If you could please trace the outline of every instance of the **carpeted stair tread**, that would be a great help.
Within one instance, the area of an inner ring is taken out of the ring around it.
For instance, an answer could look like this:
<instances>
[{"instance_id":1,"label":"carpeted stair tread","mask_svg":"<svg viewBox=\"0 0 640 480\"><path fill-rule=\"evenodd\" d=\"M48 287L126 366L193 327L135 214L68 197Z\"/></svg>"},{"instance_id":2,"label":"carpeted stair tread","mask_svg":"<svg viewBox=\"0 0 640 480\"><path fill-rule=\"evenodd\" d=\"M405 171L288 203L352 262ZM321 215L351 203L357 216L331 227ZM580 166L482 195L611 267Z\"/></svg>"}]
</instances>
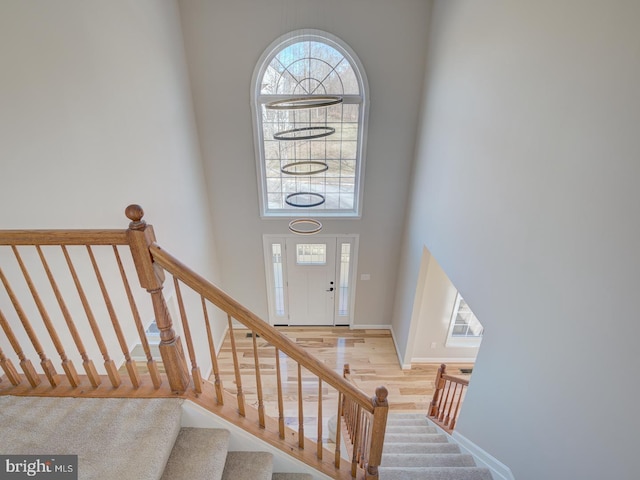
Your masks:
<instances>
[{"instance_id":1,"label":"carpeted stair tread","mask_svg":"<svg viewBox=\"0 0 640 480\"><path fill-rule=\"evenodd\" d=\"M387 442L392 443L447 443L448 441L446 435L442 434L410 434L392 433L385 435L385 445Z\"/></svg>"},{"instance_id":2,"label":"carpeted stair tread","mask_svg":"<svg viewBox=\"0 0 640 480\"><path fill-rule=\"evenodd\" d=\"M185 479L194 480L220 480L224 469L229 438L229 431L224 429L192 428L184 427L180 430L161 480L181 480Z\"/></svg>"},{"instance_id":3,"label":"carpeted stair tread","mask_svg":"<svg viewBox=\"0 0 640 480\"><path fill-rule=\"evenodd\" d=\"M182 399L144 399L26 397L4 396L0 398L0 423L2 427L0 438L0 451L4 454L31 454L78 455L78 468L84 480L104 480L106 471L110 479L156 480L160 478L180 429Z\"/></svg>"},{"instance_id":4,"label":"carpeted stair tread","mask_svg":"<svg viewBox=\"0 0 640 480\"><path fill-rule=\"evenodd\" d=\"M379 479L384 480L492 480L490 469L477 467L472 455L462 454L459 445L453 442L448 435L441 433L427 417L424 413L391 413L388 418L381 464L379 468Z\"/></svg>"},{"instance_id":5,"label":"carpeted stair tread","mask_svg":"<svg viewBox=\"0 0 640 480\"><path fill-rule=\"evenodd\" d=\"M437 434L438 430L434 427L429 426L425 424L426 425L415 425L411 426L403 425L387 425L386 430L386 434L393 434L397 433L404 434L411 434L415 433L428 434Z\"/></svg>"},{"instance_id":6,"label":"carpeted stair tread","mask_svg":"<svg viewBox=\"0 0 640 480\"><path fill-rule=\"evenodd\" d=\"M426 417L425 413L405 412L390 412L388 418L399 419L425 419Z\"/></svg>"},{"instance_id":7,"label":"carpeted stair tread","mask_svg":"<svg viewBox=\"0 0 640 480\"><path fill-rule=\"evenodd\" d=\"M383 454L392 454L396 453L401 454L426 454L449 453L460 453L460 447L454 443L388 443L385 441L383 452Z\"/></svg>"},{"instance_id":8,"label":"carpeted stair tread","mask_svg":"<svg viewBox=\"0 0 640 480\"><path fill-rule=\"evenodd\" d=\"M410 454L387 454L382 456L381 465L385 467L476 467L475 461L471 455L463 454Z\"/></svg>"},{"instance_id":9,"label":"carpeted stair tread","mask_svg":"<svg viewBox=\"0 0 640 480\"><path fill-rule=\"evenodd\" d=\"M428 468L416 467L412 468L400 467L386 467L380 466L378 471L380 479L389 480L493 480L489 469L474 467L442 467Z\"/></svg>"},{"instance_id":10,"label":"carpeted stair tread","mask_svg":"<svg viewBox=\"0 0 640 480\"><path fill-rule=\"evenodd\" d=\"M404 418L388 417L387 427L392 426L398 426L403 425L412 426L423 425L427 426L428 423L425 418Z\"/></svg>"},{"instance_id":11,"label":"carpeted stair tread","mask_svg":"<svg viewBox=\"0 0 640 480\"><path fill-rule=\"evenodd\" d=\"M272 480L313 480L313 476L311 474L303 473L273 473Z\"/></svg>"},{"instance_id":12,"label":"carpeted stair tread","mask_svg":"<svg viewBox=\"0 0 640 480\"><path fill-rule=\"evenodd\" d=\"M222 480L271 480L272 476L273 460L272 454L265 452L228 452L222 477Z\"/></svg>"}]
</instances>

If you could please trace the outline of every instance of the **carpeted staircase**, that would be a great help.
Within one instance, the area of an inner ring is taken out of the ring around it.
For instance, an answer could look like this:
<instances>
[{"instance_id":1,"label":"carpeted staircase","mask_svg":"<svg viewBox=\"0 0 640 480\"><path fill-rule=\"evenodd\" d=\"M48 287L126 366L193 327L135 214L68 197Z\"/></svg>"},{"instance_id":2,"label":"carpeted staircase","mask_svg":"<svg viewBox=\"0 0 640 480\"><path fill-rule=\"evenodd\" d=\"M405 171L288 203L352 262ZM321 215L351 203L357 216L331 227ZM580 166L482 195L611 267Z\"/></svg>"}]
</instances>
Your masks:
<instances>
[{"instance_id":1,"label":"carpeted staircase","mask_svg":"<svg viewBox=\"0 0 640 480\"><path fill-rule=\"evenodd\" d=\"M395 413L388 416L382 461L379 470L379 480L493 480L489 469L477 467L472 455L463 454L457 444L449 442L447 435L440 434L436 428L430 425L424 414L407 414Z\"/></svg>"},{"instance_id":2,"label":"carpeted staircase","mask_svg":"<svg viewBox=\"0 0 640 480\"><path fill-rule=\"evenodd\" d=\"M180 428L182 399L117 399L29 397L0 396L0 450L1 454L32 455L78 455L78 480L312 480L312 475L296 473L273 473L273 458L269 452L228 452L229 431L222 429Z\"/></svg>"},{"instance_id":3,"label":"carpeted staircase","mask_svg":"<svg viewBox=\"0 0 640 480\"><path fill-rule=\"evenodd\" d=\"M227 450L229 434L228 430L220 429L192 428L181 428L169 458L163 474L161 480L268 480L312 480L312 476L308 474L294 473L272 473L273 458L271 454L266 452L231 452Z\"/></svg>"},{"instance_id":4,"label":"carpeted staircase","mask_svg":"<svg viewBox=\"0 0 640 480\"><path fill-rule=\"evenodd\" d=\"M182 399L115 399L30 397L0 396L0 453L5 454L40 455L78 455L78 479L86 480L312 480L312 475L295 473L274 473L272 454L264 452L228 452L229 432L223 429L181 428ZM477 467L472 456L461 453L460 448L429 423L424 414L390 414L388 419L383 456L379 472L379 480L493 480L489 469Z\"/></svg>"}]
</instances>

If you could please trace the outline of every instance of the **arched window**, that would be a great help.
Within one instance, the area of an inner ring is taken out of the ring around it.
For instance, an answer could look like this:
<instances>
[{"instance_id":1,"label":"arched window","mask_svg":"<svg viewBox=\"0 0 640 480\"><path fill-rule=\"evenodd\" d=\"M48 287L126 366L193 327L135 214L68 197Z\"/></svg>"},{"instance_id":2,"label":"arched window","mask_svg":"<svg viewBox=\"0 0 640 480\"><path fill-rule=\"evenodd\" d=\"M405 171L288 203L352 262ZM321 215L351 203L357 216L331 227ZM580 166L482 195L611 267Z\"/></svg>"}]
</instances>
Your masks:
<instances>
[{"instance_id":1,"label":"arched window","mask_svg":"<svg viewBox=\"0 0 640 480\"><path fill-rule=\"evenodd\" d=\"M331 34L315 30L300 30L284 35L266 49L255 69L252 85L252 101L262 216L284 216L359 217L361 212L362 184L364 162L368 88L364 71L358 59L348 46Z\"/></svg>"}]
</instances>

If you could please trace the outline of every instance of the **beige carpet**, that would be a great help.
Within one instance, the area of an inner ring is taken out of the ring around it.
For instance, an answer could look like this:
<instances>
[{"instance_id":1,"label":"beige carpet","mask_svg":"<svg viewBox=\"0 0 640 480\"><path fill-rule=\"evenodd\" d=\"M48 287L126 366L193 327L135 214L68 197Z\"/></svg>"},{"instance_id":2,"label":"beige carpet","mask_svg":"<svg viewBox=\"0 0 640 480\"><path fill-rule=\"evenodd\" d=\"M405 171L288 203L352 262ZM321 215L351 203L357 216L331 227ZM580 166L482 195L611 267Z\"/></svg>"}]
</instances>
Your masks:
<instances>
[{"instance_id":1,"label":"beige carpet","mask_svg":"<svg viewBox=\"0 0 640 480\"><path fill-rule=\"evenodd\" d=\"M409 413L392 413L388 417L382 461L379 470L379 476L381 480L493 480L489 469L477 467L475 461L471 455L463 454L458 445L450 443L447 435L439 434L437 429L430 425L425 414Z\"/></svg>"},{"instance_id":2,"label":"beige carpet","mask_svg":"<svg viewBox=\"0 0 640 480\"><path fill-rule=\"evenodd\" d=\"M181 399L121 399L55 398L0 396L0 451L4 454L22 454L27 455L56 454L78 455L79 480L156 480L160 478L180 429Z\"/></svg>"}]
</instances>

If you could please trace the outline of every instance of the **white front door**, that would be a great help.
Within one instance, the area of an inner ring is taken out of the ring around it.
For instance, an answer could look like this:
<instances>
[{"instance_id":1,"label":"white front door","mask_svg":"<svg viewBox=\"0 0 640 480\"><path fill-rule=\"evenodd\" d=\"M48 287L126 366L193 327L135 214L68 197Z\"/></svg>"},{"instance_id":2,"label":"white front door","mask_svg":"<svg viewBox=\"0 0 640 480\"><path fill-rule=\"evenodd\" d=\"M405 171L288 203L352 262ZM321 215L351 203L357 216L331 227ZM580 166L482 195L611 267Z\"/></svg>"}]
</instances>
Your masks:
<instances>
[{"instance_id":1,"label":"white front door","mask_svg":"<svg viewBox=\"0 0 640 480\"><path fill-rule=\"evenodd\" d=\"M308 325L334 325L335 301L337 291L336 260L336 238L324 238L320 237L306 238L295 237L286 239L286 258L288 286L289 312L289 325L301 326Z\"/></svg>"}]
</instances>

